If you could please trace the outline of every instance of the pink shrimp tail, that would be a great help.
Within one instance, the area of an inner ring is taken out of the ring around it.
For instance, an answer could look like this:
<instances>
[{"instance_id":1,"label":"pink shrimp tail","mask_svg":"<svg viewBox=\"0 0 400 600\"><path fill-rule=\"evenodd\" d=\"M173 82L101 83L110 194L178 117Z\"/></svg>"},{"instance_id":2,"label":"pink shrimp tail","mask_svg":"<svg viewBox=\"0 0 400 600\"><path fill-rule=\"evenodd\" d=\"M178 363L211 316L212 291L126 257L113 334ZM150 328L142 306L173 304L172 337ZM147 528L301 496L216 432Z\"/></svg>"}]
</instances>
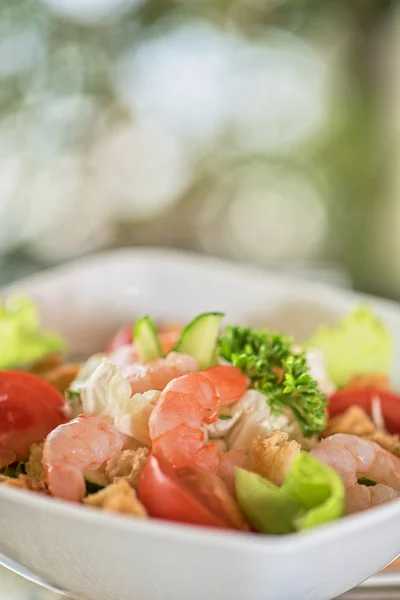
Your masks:
<instances>
[{"instance_id":1,"label":"pink shrimp tail","mask_svg":"<svg viewBox=\"0 0 400 600\"><path fill-rule=\"evenodd\" d=\"M155 456L163 456L177 468L184 467L193 464L211 471L215 473L217 472L219 462L217 445L213 442L205 446L205 433L200 429L194 428L185 424L181 424L173 430L163 434L157 439L153 440L152 449Z\"/></svg>"},{"instance_id":2,"label":"pink shrimp tail","mask_svg":"<svg viewBox=\"0 0 400 600\"><path fill-rule=\"evenodd\" d=\"M217 365L200 372L205 376L214 384L220 399L221 406L227 406L237 401L247 390L250 382L248 378L239 368L228 365Z\"/></svg>"},{"instance_id":3,"label":"pink shrimp tail","mask_svg":"<svg viewBox=\"0 0 400 600\"><path fill-rule=\"evenodd\" d=\"M85 495L86 491L86 485L82 473L75 469L61 466L51 466L46 468L46 478L51 495L56 496L68 501L75 502L81 502Z\"/></svg>"},{"instance_id":4,"label":"pink shrimp tail","mask_svg":"<svg viewBox=\"0 0 400 600\"><path fill-rule=\"evenodd\" d=\"M110 418L96 415L81 415L75 419L57 427L47 436L43 449L43 462L45 469L47 485L52 495L66 500L78 502L83 499L86 489L84 474L85 470L94 470L99 468L118 451L121 450L126 440L126 436L120 433L114 426Z\"/></svg>"}]
</instances>

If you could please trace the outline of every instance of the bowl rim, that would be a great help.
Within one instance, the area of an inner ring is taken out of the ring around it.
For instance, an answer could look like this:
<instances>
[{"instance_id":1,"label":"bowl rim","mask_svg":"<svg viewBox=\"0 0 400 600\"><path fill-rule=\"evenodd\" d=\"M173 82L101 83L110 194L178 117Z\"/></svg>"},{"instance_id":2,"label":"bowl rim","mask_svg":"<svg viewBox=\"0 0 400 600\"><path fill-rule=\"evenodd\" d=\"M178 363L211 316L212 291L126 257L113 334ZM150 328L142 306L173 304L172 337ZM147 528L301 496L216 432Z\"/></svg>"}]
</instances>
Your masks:
<instances>
[{"instance_id":1,"label":"bowl rim","mask_svg":"<svg viewBox=\"0 0 400 600\"><path fill-rule=\"evenodd\" d=\"M285 554L300 550L305 550L323 543L332 542L345 535L356 535L361 531L391 520L396 521L400 516L400 499L387 504L371 508L367 511L344 517L338 520L307 531L287 534L283 536L251 533L218 529L153 519L130 518L125 515L111 513L83 505L75 504L59 499L26 490L15 489L0 483L0 499L5 501L35 510L43 510L55 517L72 518L76 521L90 523L97 528L119 530L134 536L140 534L158 538L162 536L168 540L180 539L180 541L205 546L211 544L219 546L222 550L228 546L232 549L249 552L257 552L261 550L273 551Z\"/></svg>"}]
</instances>

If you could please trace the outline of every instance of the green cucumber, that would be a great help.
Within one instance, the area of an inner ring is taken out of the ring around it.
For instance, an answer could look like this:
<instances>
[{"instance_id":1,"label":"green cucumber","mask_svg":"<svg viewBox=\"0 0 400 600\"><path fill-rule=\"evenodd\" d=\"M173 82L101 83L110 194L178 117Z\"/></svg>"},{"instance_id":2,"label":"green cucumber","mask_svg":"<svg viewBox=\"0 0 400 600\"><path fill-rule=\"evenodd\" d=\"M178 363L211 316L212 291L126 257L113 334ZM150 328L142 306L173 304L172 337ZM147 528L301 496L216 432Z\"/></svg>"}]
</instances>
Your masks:
<instances>
[{"instance_id":1,"label":"green cucumber","mask_svg":"<svg viewBox=\"0 0 400 600\"><path fill-rule=\"evenodd\" d=\"M146 362L155 360L164 356L160 343L156 326L149 316L144 316L135 323L133 333L134 342L137 349L142 360Z\"/></svg>"},{"instance_id":2,"label":"green cucumber","mask_svg":"<svg viewBox=\"0 0 400 600\"><path fill-rule=\"evenodd\" d=\"M200 371L216 364L218 356L217 351L220 324L224 314L215 312L211 313L204 313L197 316L184 328L179 339L174 348L174 351L185 353L194 357L198 360Z\"/></svg>"}]
</instances>

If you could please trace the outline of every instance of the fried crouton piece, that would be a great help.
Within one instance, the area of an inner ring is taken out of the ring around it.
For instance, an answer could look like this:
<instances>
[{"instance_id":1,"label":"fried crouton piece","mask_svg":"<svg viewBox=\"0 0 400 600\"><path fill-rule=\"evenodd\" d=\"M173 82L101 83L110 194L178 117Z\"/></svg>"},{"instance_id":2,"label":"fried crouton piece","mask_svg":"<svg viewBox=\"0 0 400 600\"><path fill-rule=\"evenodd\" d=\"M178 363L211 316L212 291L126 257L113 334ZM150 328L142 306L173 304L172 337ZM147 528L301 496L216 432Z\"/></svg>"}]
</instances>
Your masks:
<instances>
[{"instance_id":1,"label":"fried crouton piece","mask_svg":"<svg viewBox=\"0 0 400 600\"><path fill-rule=\"evenodd\" d=\"M270 433L268 437L264 438L259 437L253 440L252 449L250 459L250 470L269 480L277 485L282 485L286 475L291 468L294 460L301 450L301 445L294 440L288 441L289 435L281 430L277 430Z\"/></svg>"},{"instance_id":2,"label":"fried crouton piece","mask_svg":"<svg viewBox=\"0 0 400 600\"><path fill-rule=\"evenodd\" d=\"M138 478L146 462L149 455L149 451L146 447L142 447L136 450L124 450L114 455L106 464L105 472L111 482L116 483L121 480L126 480L132 488L136 488Z\"/></svg>"},{"instance_id":3,"label":"fried crouton piece","mask_svg":"<svg viewBox=\"0 0 400 600\"><path fill-rule=\"evenodd\" d=\"M36 481L25 475L21 475L17 478L13 478L2 475L0 475L0 482L8 486L44 494L49 494L49 493L44 483L39 483Z\"/></svg>"},{"instance_id":4,"label":"fried crouton piece","mask_svg":"<svg viewBox=\"0 0 400 600\"><path fill-rule=\"evenodd\" d=\"M147 512L139 500L134 489L130 486L126 480L122 479L116 483L113 483L96 493L87 496L83 501L86 505L103 509L103 510L128 514L142 518L147 516Z\"/></svg>"},{"instance_id":5,"label":"fried crouton piece","mask_svg":"<svg viewBox=\"0 0 400 600\"><path fill-rule=\"evenodd\" d=\"M29 371L34 374L41 375L46 372L62 364L63 360L61 354L49 354L39 361L32 365Z\"/></svg>"},{"instance_id":6,"label":"fried crouton piece","mask_svg":"<svg viewBox=\"0 0 400 600\"><path fill-rule=\"evenodd\" d=\"M400 457L400 435L389 435L376 427L371 419L365 411L358 406L351 406L343 413L329 420L327 427L323 433L323 437L327 437L339 433L355 435L359 436L374 442L393 454Z\"/></svg>"},{"instance_id":7,"label":"fried crouton piece","mask_svg":"<svg viewBox=\"0 0 400 600\"><path fill-rule=\"evenodd\" d=\"M41 372L41 376L49 383L58 389L63 395L77 376L81 368L81 365L76 363L65 363L67 364L62 364L55 367L42 373Z\"/></svg>"},{"instance_id":8,"label":"fried crouton piece","mask_svg":"<svg viewBox=\"0 0 400 600\"><path fill-rule=\"evenodd\" d=\"M326 428L322 435L323 437L327 437L339 433L356 435L362 437L370 435L374 433L376 429L372 421L364 410L358 406L355 405L350 407L343 413L329 420Z\"/></svg>"},{"instance_id":9,"label":"fried crouton piece","mask_svg":"<svg viewBox=\"0 0 400 600\"><path fill-rule=\"evenodd\" d=\"M40 444L33 444L30 449L30 453L29 458L25 465L26 474L33 480L39 483L45 483L45 471L42 459L43 450L44 442Z\"/></svg>"},{"instance_id":10,"label":"fried crouton piece","mask_svg":"<svg viewBox=\"0 0 400 600\"><path fill-rule=\"evenodd\" d=\"M376 373L364 374L354 375L351 379L347 385L347 388L361 388L384 389L390 389L390 379L386 374Z\"/></svg>"},{"instance_id":11,"label":"fried crouton piece","mask_svg":"<svg viewBox=\"0 0 400 600\"><path fill-rule=\"evenodd\" d=\"M381 431L376 430L372 435L363 436L367 439L376 443L389 452L399 457L400 457L400 435L390 435L385 433Z\"/></svg>"}]
</instances>

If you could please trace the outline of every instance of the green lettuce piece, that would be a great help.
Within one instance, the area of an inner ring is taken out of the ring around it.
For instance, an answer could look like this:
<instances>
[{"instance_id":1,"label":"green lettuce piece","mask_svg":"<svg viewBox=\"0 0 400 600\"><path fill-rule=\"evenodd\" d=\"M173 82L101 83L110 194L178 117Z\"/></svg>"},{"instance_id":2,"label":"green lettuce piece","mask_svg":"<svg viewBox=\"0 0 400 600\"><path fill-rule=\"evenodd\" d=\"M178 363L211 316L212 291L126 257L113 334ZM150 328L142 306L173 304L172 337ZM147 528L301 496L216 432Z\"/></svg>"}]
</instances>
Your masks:
<instances>
[{"instance_id":1,"label":"green lettuce piece","mask_svg":"<svg viewBox=\"0 0 400 600\"><path fill-rule=\"evenodd\" d=\"M296 458L291 469L285 478L281 491L297 501L305 513L297 516L294 521L295 528L300 531L312 528L337 519L344 515L345 503L345 490L343 482L337 473L326 465L320 462L305 452L301 452Z\"/></svg>"},{"instance_id":2,"label":"green lettuce piece","mask_svg":"<svg viewBox=\"0 0 400 600\"><path fill-rule=\"evenodd\" d=\"M280 488L257 474L239 468L235 469L235 483L236 497L240 507L249 522L256 531L267 534L283 534L310 529L339 518L344 515L345 497L345 490L341 479L334 471L305 452L301 452L294 461L291 469L287 475L283 484Z\"/></svg>"},{"instance_id":3,"label":"green lettuce piece","mask_svg":"<svg viewBox=\"0 0 400 600\"><path fill-rule=\"evenodd\" d=\"M328 372L331 379L338 387L344 387L355 374L377 373L389 374L393 355L393 344L391 336L385 326L368 306L359 306L349 314L337 325L331 328L326 326L320 327L308 343L308 347L316 347L323 351Z\"/></svg>"},{"instance_id":4,"label":"green lettuce piece","mask_svg":"<svg viewBox=\"0 0 400 600\"><path fill-rule=\"evenodd\" d=\"M39 311L34 301L24 296L12 296L4 303L0 303L0 369L4 369L20 367L36 362L50 353L64 351L65 345L62 339L54 333L40 331Z\"/></svg>"},{"instance_id":5,"label":"green lettuce piece","mask_svg":"<svg viewBox=\"0 0 400 600\"><path fill-rule=\"evenodd\" d=\"M297 500L291 497L275 485L257 474L240 468L235 468L235 485L236 497L240 507L249 522L257 532L268 534L284 534L296 531L294 525L296 518L300 516L301 508Z\"/></svg>"}]
</instances>

